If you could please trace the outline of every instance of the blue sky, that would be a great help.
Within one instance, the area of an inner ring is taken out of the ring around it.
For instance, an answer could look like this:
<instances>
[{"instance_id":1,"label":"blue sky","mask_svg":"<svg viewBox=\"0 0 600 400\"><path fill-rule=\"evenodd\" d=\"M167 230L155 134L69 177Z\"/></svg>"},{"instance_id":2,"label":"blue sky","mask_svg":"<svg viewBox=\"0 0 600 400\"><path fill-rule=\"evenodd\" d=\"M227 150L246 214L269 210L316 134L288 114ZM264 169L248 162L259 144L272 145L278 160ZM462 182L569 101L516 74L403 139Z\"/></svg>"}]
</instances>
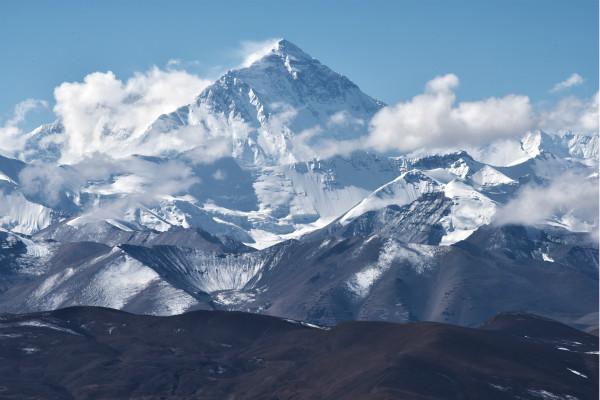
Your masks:
<instances>
[{"instance_id":1,"label":"blue sky","mask_svg":"<svg viewBox=\"0 0 600 400\"><path fill-rule=\"evenodd\" d=\"M500 97L512 93L528 95L535 107L547 108L569 94L588 99L598 91L598 2L594 0L443 1L250 1L4 1L0 2L0 89L0 125L12 116L16 104L29 98L47 100L50 109L30 112L21 124L24 130L52 120L53 90L63 82L80 82L88 73L113 71L119 79L126 80L137 71L146 72L154 65L165 70L169 60L178 59L182 68L203 78L216 79L221 72L240 64L242 42L284 37L333 69L349 77L365 92L390 104L407 100L423 91L425 84L435 76L454 72L461 80L456 93L459 101L470 101L493 96ZM575 73L584 79L581 83L553 92L549 90Z\"/></svg>"}]
</instances>

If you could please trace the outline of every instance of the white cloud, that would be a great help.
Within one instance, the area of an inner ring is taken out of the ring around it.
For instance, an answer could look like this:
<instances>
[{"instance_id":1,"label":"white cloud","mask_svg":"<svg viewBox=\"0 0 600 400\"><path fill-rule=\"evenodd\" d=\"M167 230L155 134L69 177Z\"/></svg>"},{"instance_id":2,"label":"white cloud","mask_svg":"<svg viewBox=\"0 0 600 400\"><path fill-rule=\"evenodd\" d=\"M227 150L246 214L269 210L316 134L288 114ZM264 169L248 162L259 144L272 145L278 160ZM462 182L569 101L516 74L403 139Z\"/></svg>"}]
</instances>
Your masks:
<instances>
[{"instance_id":1,"label":"white cloud","mask_svg":"<svg viewBox=\"0 0 600 400\"><path fill-rule=\"evenodd\" d=\"M579 74L575 73L573 73L570 77L563 81L558 83L548 92L553 93L554 93L571 87L579 85L583 83L583 79Z\"/></svg>"},{"instance_id":2,"label":"white cloud","mask_svg":"<svg viewBox=\"0 0 600 400\"><path fill-rule=\"evenodd\" d=\"M519 136L534 128L536 117L528 97L513 94L500 98L492 98L471 102L462 102L455 106L456 97L453 90L459 85L458 77L452 73L443 76L439 76L427 83L425 93L418 95L406 102L402 102L390 107L385 107L374 116L370 123L370 132L365 142L367 146L379 151L409 151L428 146L442 147L443 146L468 144L476 145L504 137Z\"/></svg>"},{"instance_id":3,"label":"white cloud","mask_svg":"<svg viewBox=\"0 0 600 400\"><path fill-rule=\"evenodd\" d=\"M35 99L28 99L17 104L15 107L13 115L10 119L6 121L4 125L0 127L0 148L12 155L12 153L23 148L26 139L23 134L22 130L18 125L24 121L27 113L39 107L49 107L46 101Z\"/></svg>"},{"instance_id":4,"label":"white cloud","mask_svg":"<svg viewBox=\"0 0 600 400\"><path fill-rule=\"evenodd\" d=\"M31 164L26 166L19 174L20 190L30 199L50 207L57 207L61 201L61 197L65 192L70 182L81 184L84 180L73 179L73 175L69 171L57 166L42 164Z\"/></svg>"},{"instance_id":5,"label":"white cloud","mask_svg":"<svg viewBox=\"0 0 600 400\"><path fill-rule=\"evenodd\" d=\"M516 197L498 210L495 216L495 223L500 225L507 224L515 224L532 225L545 223L551 221L564 225L573 231L593 232L596 236L598 227L599 203L599 189L597 176L588 176L575 172L568 172L557 177L546 186L534 185L525 186L518 193Z\"/></svg>"},{"instance_id":6,"label":"white cloud","mask_svg":"<svg viewBox=\"0 0 600 400\"><path fill-rule=\"evenodd\" d=\"M357 118L352 117L351 113L346 110L344 110L334 114L330 117L328 122L328 126L344 126L359 125L361 126L365 124L365 122L363 119Z\"/></svg>"},{"instance_id":7,"label":"white cloud","mask_svg":"<svg viewBox=\"0 0 600 400\"><path fill-rule=\"evenodd\" d=\"M589 132L598 132L599 114L598 115L599 103L599 93L597 92L592 98L586 101L574 96L570 96L562 99L549 111L540 113L540 128L547 130L571 130Z\"/></svg>"},{"instance_id":8,"label":"white cloud","mask_svg":"<svg viewBox=\"0 0 600 400\"><path fill-rule=\"evenodd\" d=\"M276 39L272 38L261 41L241 41L241 50L238 50L238 54L243 60L241 67L248 67L253 63L271 52L275 46L282 38L278 38Z\"/></svg>"},{"instance_id":9,"label":"white cloud","mask_svg":"<svg viewBox=\"0 0 600 400\"><path fill-rule=\"evenodd\" d=\"M227 176L226 172L220 169L219 169L211 176L216 180L224 180L228 177Z\"/></svg>"},{"instance_id":10,"label":"white cloud","mask_svg":"<svg viewBox=\"0 0 600 400\"><path fill-rule=\"evenodd\" d=\"M61 119L65 132L39 137L38 144L50 148L60 148L61 154L60 163L73 163L98 152L120 157L133 154L160 155L188 152L188 158L201 163L208 163L241 150L235 147L237 142L243 139L250 127L245 127L243 121L225 121L215 129L218 118L208 127L204 125L184 126L168 132L158 129L143 137L149 125L162 115L191 102L210 82L180 69L169 68L165 71L155 67L144 73L137 73L125 81L120 80L111 72L97 72L87 75L82 82L64 83L55 89L56 105L53 109ZM528 131L536 129L598 131L598 94L586 101L573 96L562 99L549 111L535 112L527 96L512 94L499 98L492 97L477 101L457 103L455 92L460 80L453 73L433 78L426 84L424 92L406 101L380 110L369 123L369 135L346 141L324 140L319 138L320 133L334 127L357 127L367 123L346 111L335 113L321 126L316 126L290 137L295 158L329 157L338 154L346 155L356 150L370 149L383 152L408 152L424 148L471 147L509 138L520 138ZM30 99L16 106L14 116L0 129L3 149L13 151L23 150L24 136L17 125L24 119L28 110L47 103ZM279 39L270 39L262 42L243 42L240 54L248 64L272 50ZM270 118L267 129L288 138L289 124L298 111L280 104L278 118ZM259 142L269 154L291 162L287 146L266 140L271 135L259 135ZM169 60L169 67L181 66L180 60ZM198 110L197 119L209 111Z\"/></svg>"},{"instance_id":11,"label":"white cloud","mask_svg":"<svg viewBox=\"0 0 600 400\"><path fill-rule=\"evenodd\" d=\"M176 70L163 71L155 67L145 73L136 73L124 83L111 72L97 72L87 75L82 82L64 83L55 89L56 104L54 108L55 113L61 118L64 126L66 139L62 151L61 162L66 163L74 162L89 154L100 151L119 156L135 153L136 149L131 144L147 129L148 125L161 115L173 111L178 107L191 102L210 82L184 71Z\"/></svg>"},{"instance_id":12,"label":"white cloud","mask_svg":"<svg viewBox=\"0 0 600 400\"><path fill-rule=\"evenodd\" d=\"M442 76L438 76L426 83L426 93L430 93L433 94L443 92L441 93L446 93L450 92L459 85L459 81L458 77L454 74L447 74Z\"/></svg>"},{"instance_id":13,"label":"white cloud","mask_svg":"<svg viewBox=\"0 0 600 400\"><path fill-rule=\"evenodd\" d=\"M44 100L32 99L28 99L16 105L13 118L7 122L8 124L15 125L25 120L26 114L30 111L41 106L44 107L48 107L48 103Z\"/></svg>"},{"instance_id":14,"label":"white cloud","mask_svg":"<svg viewBox=\"0 0 600 400\"><path fill-rule=\"evenodd\" d=\"M232 141L231 137L223 136L221 137L216 137L203 140L196 144L199 141L195 138L196 142L191 141L188 143L195 143L193 147L184 153L184 159L185 159L193 164L210 164L224 157L231 156L232 150Z\"/></svg>"},{"instance_id":15,"label":"white cloud","mask_svg":"<svg viewBox=\"0 0 600 400\"><path fill-rule=\"evenodd\" d=\"M322 158L338 154L346 155L356 150L371 149L382 152L410 152L425 148L432 149L476 147L499 140L520 139L529 131L540 129L551 131L573 130L583 132L598 132L598 93L591 99L585 101L573 96L562 99L549 111L535 112L528 96L512 94L499 98L491 97L477 101L456 103L455 89L459 84L458 76L451 74L436 77L426 84L424 93L418 95L407 101L381 109L369 122L369 135L354 140L338 141L318 141L314 149ZM343 124L348 122L348 116L335 114L330 120L328 124Z\"/></svg>"},{"instance_id":16,"label":"white cloud","mask_svg":"<svg viewBox=\"0 0 600 400\"><path fill-rule=\"evenodd\" d=\"M28 198L51 207L71 206L73 198L83 198L89 193L88 200L93 202L98 196L104 196L103 207L107 201L112 202L115 195L119 204L131 204L140 203L151 205L168 196L173 196L184 193L192 185L199 182L189 165L180 160L154 159L133 156L122 158L113 158L103 154L97 153L86 157L71 166L59 166L40 163L29 164L19 174L20 189Z\"/></svg>"},{"instance_id":17,"label":"white cloud","mask_svg":"<svg viewBox=\"0 0 600 400\"><path fill-rule=\"evenodd\" d=\"M365 138L359 138L355 139L341 141L337 141L333 139L325 139L318 141L314 147L316 155L323 159L327 159L339 155L347 158L352 152L369 148L365 145Z\"/></svg>"},{"instance_id":18,"label":"white cloud","mask_svg":"<svg viewBox=\"0 0 600 400\"><path fill-rule=\"evenodd\" d=\"M318 146L311 146L310 143L313 139L323 132L323 129L318 125L311 128L303 130L295 135L291 139L292 147L294 155L297 160L306 160L311 159L317 156L317 148L321 148L322 142L320 142ZM334 146L338 144L336 143Z\"/></svg>"}]
</instances>

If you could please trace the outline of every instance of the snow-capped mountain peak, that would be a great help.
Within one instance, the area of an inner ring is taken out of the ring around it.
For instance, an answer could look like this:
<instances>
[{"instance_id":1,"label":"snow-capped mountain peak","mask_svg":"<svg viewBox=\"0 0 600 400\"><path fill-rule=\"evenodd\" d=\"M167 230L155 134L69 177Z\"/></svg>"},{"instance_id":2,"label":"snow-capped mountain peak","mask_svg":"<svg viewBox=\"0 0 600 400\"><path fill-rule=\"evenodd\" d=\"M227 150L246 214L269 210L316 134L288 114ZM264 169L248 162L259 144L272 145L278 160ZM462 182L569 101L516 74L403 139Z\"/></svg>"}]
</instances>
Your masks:
<instances>
[{"instance_id":1,"label":"snow-capped mountain peak","mask_svg":"<svg viewBox=\"0 0 600 400\"><path fill-rule=\"evenodd\" d=\"M354 83L344 76L333 71L286 40L278 41L271 51L247 67L229 71L216 82L205 89L193 103L182 107L174 112L160 117L140 138L141 148L155 149L156 145L165 136L182 138L187 150L213 140L219 140L230 146L231 152L223 152L245 163L264 165L281 165L309 159L315 156L310 144L319 138L346 139L355 138L366 134L368 121L385 105L363 93Z\"/></svg>"},{"instance_id":2,"label":"snow-capped mountain peak","mask_svg":"<svg viewBox=\"0 0 600 400\"><path fill-rule=\"evenodd\" d=\"M552 135L542 131L528 132L521 141L521 149L530 157L536 157L544 152L553 154L559 157L571 157L581 159L587 159L598 160L598 134L591 134L572 132L562 132Z\"/></svg>"},{"instance_id":3,"label":"snow-capped mountain peak","mask_svg":"<svg viewBox=\"0 0 600 400\"><path fill-rule=\"evenodd\" d=\"M316 59L304 52L298 47L285 39L281 39L276 42L272 49L263 56L249 64L248 67L259 67L267 63L283 62L289 72L293 75L299 71L299 67L303 65L319 63Z\"/></svg>"}]
</instances>

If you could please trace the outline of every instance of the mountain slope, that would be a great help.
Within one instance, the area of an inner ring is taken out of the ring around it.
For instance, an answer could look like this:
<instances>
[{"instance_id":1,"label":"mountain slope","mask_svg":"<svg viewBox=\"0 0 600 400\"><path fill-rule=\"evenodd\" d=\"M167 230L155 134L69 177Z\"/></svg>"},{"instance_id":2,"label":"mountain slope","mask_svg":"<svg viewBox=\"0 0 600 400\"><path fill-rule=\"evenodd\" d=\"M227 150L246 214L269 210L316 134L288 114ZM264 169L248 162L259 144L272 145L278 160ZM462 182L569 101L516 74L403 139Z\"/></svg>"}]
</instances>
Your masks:
<instances>
[{"instance_id":1,"label":"mountain slope","mask_svg":"<svg viewBox=\"0 0 600 400\"><path fill-rule=\"evenodd\" d=\"M175 399L212 397L219 398L381 399L393 398L414 399L535 399L539 398L592 399L598 396L598 373L597 338L534 315L505 313L494 318L480 330L435 323L396 324L372 322L347 322L326 330L305 326L295 321L250 314L200 311L171 317L138 316L107 309L78 307L37 314L0 316L0 350L4 356L0 368L0 384L3 399L37 397L63 399L163 397ZM567 350L560 344L578 342ZM522 319L528 319L528 327L523 328Z\"/></svg>"},{"instance_id":2,"label":"mountain slope","mask_svg":"<svg viewBox=\"0 0 600 400\"><path fill-rule=\"evenodd\" d=\"M389 208L383 216L390 214L406 224L379 225L381 215L374 212L355 222L365 230L347 231L352 223L338 231L338 237L317 237L283 242L260 251L230 253L225 246L218 252L176 245L155 245L163 234L140 244L125 244L114 247L92 242L58 243L27 240L13 237L0 252L4 257L1 263L9 273L5 289L0 295L3 310L11 312L28 312L75 305L96 305L149 314L171 314L199 308L250 311L328 325L348 320L413 321L437 321L469 326L479 325L489 315L509 309L536 313L582 328L597 326L598 266L598 248L582 234L574 234L556 227L528 228L519 226L479 228L471 237L452 246L437 246L434 240L440 240L439 225L417 219L407 212L446 200L438 195L431 194L403 209ZM190 235L197 240L196 232L188 229L177 236L184 244L183 235ZM36 264L32 252L37 248L44 261ZM402 241L412 237L413 243Z\"/></svg>"}]
</instances>

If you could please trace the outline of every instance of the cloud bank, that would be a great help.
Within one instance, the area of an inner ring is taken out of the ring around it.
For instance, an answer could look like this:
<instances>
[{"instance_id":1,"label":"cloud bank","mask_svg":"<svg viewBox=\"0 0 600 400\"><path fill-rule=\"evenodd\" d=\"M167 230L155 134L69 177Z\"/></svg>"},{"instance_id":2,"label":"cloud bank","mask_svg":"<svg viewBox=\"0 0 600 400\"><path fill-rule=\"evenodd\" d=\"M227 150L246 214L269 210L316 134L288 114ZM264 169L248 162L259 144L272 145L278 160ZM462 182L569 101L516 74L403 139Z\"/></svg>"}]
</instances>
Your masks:
<instances>
[{"instance_id":1,"label":"cloud bank","mask_svg":"<svg viewBox=\"0 0 600 400\"><path fill-rule=\"evenodd\" d=\"M558 131L570 130L586 133L598 133L598 92L590 99L583 100L574 96L563 98L552 109L545 111L536 111L532 105L528 96L512 94L499 98L492 97L477 101L456 103L455 89L459 86L459 78L454 73L436 77L427 83L424 92L407 101L383 108L370 121L368 135L359 139L343 141L321 140L315 148L320 157L327 157L338 154L345 155L357 150L370 149L381 152L410 152L424 148L473 147L485 145L499 140L514 139L520 140L527 132L535 130Z\"/></svg>"},{"instance_id":2,"label":"cloud bank","mask_svg":"<svg viewBox=\"0 0 600 400\"><path fill-rule=\"evenodd\" d=\"M367 146L379 151L389 151L394 150L404 152L427 146L439 147L464 144L482 144L499 138L521 135L535 127L535 114L527 96L511 95L500 98L490 98L473 102L462 102L455 106L456 97L454 91L459 83L458 77L452 73L435 78L427 83L425 93L418 95L406 102L399 103L394 106L385 108L378 112L370 122L370 132L366 142Z\"/></svg>"},{"instance_id":3,"label":"cloud bank","mask_svg":"<svg viewBox=\"0 0 600 400\"><path fill-rule=\"evenodd\" d=\"M472 148L500 140L519 140L531 130L598 132L598 93L589 100L571 96L562 99L550 110L536 111L527 96L515 94L467 102L457 102L455 92L460 82L455 74L445 74L427 82L423 93L403 102L382 109L369 121L358 120L346 111L335 113L321 125L296 133L289 143L297 160L318 156L326 158L336 155L346 155L357 150L372 150L380 152L408 153L425 148ZM191 102L211 82L183 70L170 68L179 65L180 60L171 60L166 71L155 67L144 73L136 73L124 82L110 72L97 72L87 75L82 82L63 83L54 90L56 105L54 109L64 127L63 131L36 137L37 142L27 144L36 148L57 148L60 153L60 163L71 164L96 153L109 154L115 158L133 154L160 155L188 152L202 162L208 163L236 151L235 143L247 136L249 128L240 123L224 122L225 126L209 115L212 125L201 124L179 127L169 132L157 130L146 136L142 136L158 117ZM14 154L22 150L28 138L18 127L28 110L46 105L43 101L29 99L16 107L14 116L0 128L3 149ZM271 39L260 42L243 42L239 53L247 66L270 51L279 39ZM368 134L353 140L335 140L322 137L332 127L368 126ZM279 132L290 125L298 110L286 111L283 103L280 118L270 118L269 129ZM582 77L574 74L556 87L575 86ZM283 154L279 154L281 161L295 161ZM23 154L32 153L27 148Z\"/></svg>"}]
</instances>

